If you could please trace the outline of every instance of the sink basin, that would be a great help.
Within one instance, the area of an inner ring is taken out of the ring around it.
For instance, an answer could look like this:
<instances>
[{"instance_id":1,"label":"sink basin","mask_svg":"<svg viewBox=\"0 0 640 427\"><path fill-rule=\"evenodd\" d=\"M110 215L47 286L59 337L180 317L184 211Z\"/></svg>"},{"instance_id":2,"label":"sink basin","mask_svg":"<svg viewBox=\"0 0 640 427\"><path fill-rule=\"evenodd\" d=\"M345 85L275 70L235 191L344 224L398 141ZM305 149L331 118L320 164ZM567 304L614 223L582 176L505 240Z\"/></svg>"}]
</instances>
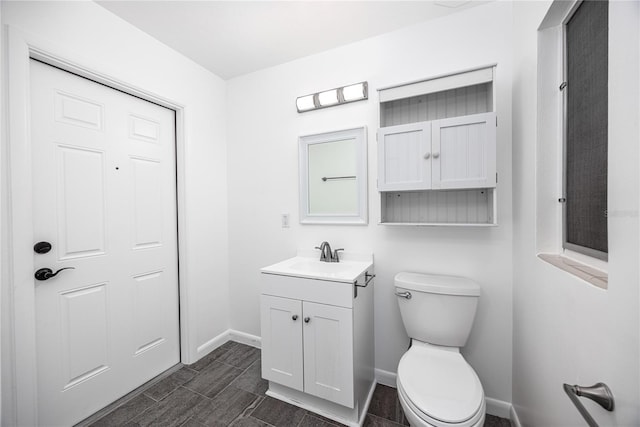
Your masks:
<instances>
[{"instance_id":1,"label":"sink basin","mask_svg":"<svg viewBox=\"0 0 640 427\"><path fill-rule=\"evenodd\" d=\"M265 274L272 274L299 277L344 282L353 282L368 269L372 266L372 261L371 257L354 257L351 259L347 256L338 263L321 262L317 258L313 258L302 256L297 256L281 262L262 268L261 272Z\"/></svg>"}]
</instances>

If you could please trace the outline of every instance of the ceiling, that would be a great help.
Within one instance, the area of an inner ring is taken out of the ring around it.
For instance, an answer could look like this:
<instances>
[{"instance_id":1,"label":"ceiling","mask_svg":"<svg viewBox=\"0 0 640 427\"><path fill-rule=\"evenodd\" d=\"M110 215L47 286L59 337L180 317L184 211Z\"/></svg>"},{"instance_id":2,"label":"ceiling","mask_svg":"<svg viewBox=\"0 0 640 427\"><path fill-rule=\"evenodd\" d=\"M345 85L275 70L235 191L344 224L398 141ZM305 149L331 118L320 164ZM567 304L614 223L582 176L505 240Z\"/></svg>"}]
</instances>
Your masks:
<instances>
[{"instance_id":1,"label":"ceiling","mask_svg":"<svg viewBox=\"0 0 640 427\"><path fill-rule=\"evenodd\" d=\"M103 0L97 3L163 43L195 61L223 79L228 79L394 30L409 25L436 18L481 4L487 1L271 1L197 1L185 0L163 1L154 0L130 1Z\"/></svg>"}]
</instances>

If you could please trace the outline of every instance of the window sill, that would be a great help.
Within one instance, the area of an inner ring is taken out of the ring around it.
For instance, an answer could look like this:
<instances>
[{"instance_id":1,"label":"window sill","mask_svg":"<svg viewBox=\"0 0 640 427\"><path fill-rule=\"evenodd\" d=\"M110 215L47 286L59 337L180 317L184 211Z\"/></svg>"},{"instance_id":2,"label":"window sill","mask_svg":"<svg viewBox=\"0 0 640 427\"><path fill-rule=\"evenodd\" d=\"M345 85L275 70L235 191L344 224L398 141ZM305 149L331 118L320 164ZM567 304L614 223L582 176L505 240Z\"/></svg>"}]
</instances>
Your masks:
<instances>
[{"instance_id":1,"label":"window sill","mask_svg":"<svg viewBox=\"0 0 640 427\"><path fill-rule=\"evenodd\" d=\"M585 264L558 254L541 253L537 255L540 259L557 267L564 271L585 281L596 287L607 290L608 286L608 273L602 271Z\"/></svg>"}]
</instances>

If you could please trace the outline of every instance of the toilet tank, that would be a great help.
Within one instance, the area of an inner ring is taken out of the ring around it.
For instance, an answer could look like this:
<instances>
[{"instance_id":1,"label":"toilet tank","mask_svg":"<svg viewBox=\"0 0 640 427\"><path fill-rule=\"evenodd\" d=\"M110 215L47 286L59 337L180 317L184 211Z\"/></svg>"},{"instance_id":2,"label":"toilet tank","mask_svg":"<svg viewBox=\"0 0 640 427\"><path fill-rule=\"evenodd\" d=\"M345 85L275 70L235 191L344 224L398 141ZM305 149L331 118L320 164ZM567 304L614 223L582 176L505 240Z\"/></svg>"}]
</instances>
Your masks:
<instances>
[{"instance_id":1,"label":"toilet tank","mask_svg":"<svg viewBox=\"0 0 640 427\"><path fill-rule=\"evenodd\" d=\"M437 345L455 347L461 347L465 345L472 327L476 312L478 299L480 294L480 286L475 282L469 279L460 277L401 272L395 276L396 294L410 293L410 298L397 296L402 319L406 330L409 337L424 342Z\"/></svg>"}]
</instances>

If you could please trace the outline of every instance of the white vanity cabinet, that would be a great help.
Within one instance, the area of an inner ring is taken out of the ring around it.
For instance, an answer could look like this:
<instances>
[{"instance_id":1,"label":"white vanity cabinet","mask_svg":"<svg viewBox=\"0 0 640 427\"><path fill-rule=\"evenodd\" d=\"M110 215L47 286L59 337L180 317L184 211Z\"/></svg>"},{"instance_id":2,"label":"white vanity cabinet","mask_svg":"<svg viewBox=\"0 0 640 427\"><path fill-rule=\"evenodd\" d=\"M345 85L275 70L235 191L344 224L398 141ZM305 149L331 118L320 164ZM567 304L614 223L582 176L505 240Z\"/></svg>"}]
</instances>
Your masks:
<instances>
[{"instance_id":1,"label":"white vanity cabinet","mask_svg":"<svg viewBox=\"0 0 640 427\"><path fill-rule=\"evenodd\" d=\"M373 267L371 262L353 262L327 263L298 257L262 269L260 305L262 348L262 377L269 381L268 395L314 412L347 425L361 426L375 386L374 374L373 299ZM316 273L300 272L301 265L307 270L317 269Z\"/></svg>"},{"instance_id":2,"label":"white vanity cabinet","mask_svg":"<svg viewBox=\"0 0 640 427\"><path fill-rule=\"evenodd\" d=\"M263 378L274 381L297 390L352 408L354 404L353 381L353 328L352 309L267 295L261 295L262 348L262 366Z\"/></svg>"}]
</instances>

